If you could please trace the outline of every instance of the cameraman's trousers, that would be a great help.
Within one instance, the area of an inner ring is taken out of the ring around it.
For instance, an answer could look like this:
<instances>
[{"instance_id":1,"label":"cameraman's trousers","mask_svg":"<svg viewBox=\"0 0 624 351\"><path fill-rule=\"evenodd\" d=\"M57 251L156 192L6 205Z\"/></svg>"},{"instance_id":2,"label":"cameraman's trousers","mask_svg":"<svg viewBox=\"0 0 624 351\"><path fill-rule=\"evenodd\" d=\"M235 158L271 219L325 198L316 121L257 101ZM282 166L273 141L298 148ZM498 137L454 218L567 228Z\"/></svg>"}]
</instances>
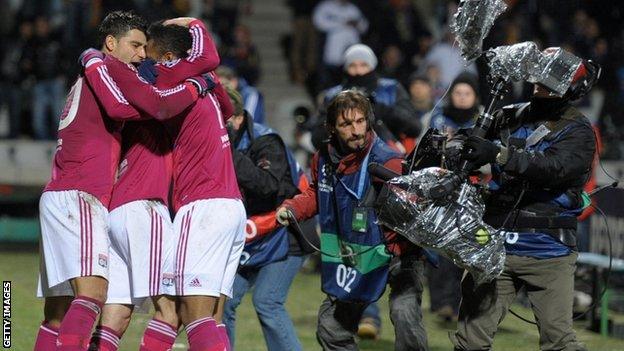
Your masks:
<instances>
[{"instance_id":1,"label":"cameraman's trousers","mask_svg":"<svg viewBox=\"0 0 624 351\"><path fill-rule=\"evenodd\" d=\"M469 273L465 275L462 284L462 299L457 330L451 338L455 346L455 350L470 351L490 350L498 327L505 316L519 289L525 286L537 324L540 350L586 351L585 346L578 342L572 325L574 277L578 253L573 253L567 256L545 259L508 255L506 258L504 271L495 281L477 286ZM527 345L527 350L537 348Z\"/></svg>"},{"instance_id":2,"label":"cameraman's trousers","mask_svg":"<svg viewBox=\"0 0 624 351\"><path fill-rule=\"evenodd\" d=\"M399 259L395 258L391 264L388 281L390 288L389 301L390 317L395 329L395 351L428 351L426 332L424 326L421 307L424 275L424 263L414 255L407 255ZM318 316L317 339L323 350L328 351L338 350L347 351L357 351L358 349L355 337L362 314L368 305L364 303L354 303L336 300L333 296L327 296L320 307Z\"/></svg>"}]
</instances>

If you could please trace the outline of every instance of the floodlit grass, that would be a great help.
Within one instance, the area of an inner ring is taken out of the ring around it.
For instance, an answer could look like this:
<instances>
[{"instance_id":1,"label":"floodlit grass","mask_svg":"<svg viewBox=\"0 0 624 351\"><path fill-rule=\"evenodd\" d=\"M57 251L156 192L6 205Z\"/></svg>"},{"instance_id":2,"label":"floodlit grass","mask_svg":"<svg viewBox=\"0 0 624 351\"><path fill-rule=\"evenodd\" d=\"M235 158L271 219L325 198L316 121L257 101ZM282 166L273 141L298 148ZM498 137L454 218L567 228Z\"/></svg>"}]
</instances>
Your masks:
<instances>
[{"instance_id":1,"label":"floodlit grass","mask_svg":"<svg viewBox=\"0 0 624 351\"><path fill-rule=\"evenodd\" d=\"M12 280L12 350L32 350L38 327L42 317L42 301L35 297L38 266L38 254L30 252L24 253L0 252L0 280ZM320 350L315 338L317 308L324 297L320 289L320 276L299 274L292 286L287 305L305 350ZM536 328L509 315L502 325L496 338L494 349L509 351L524 350L538 350L538 333ZM250 296L246 296L238 311L237 324L236 349L245 351L266 350L261 330L251 303ZM435 316L425 311L425 317L431 351L452 350L448 337L448 332L454 329L454 324L439 323ZM604 338L597 334L584 330L585 322L579 322L576 326L579 339L587 344L589 350L608 351L624 351L624 341L612 338ZM387 296L380 301L383 320L383 328L380 340L373 342L363 340L360 344L362 350L392 350L394 335L388 316ZM128 331L122 340L120 350L137 350L140 338L149 318L146 314L136 314ZM184 333L178 339L175 350L186 349ZM514 309L526 317L530 317L530 311L515 305Z\"/></svg>"}]
</instances>

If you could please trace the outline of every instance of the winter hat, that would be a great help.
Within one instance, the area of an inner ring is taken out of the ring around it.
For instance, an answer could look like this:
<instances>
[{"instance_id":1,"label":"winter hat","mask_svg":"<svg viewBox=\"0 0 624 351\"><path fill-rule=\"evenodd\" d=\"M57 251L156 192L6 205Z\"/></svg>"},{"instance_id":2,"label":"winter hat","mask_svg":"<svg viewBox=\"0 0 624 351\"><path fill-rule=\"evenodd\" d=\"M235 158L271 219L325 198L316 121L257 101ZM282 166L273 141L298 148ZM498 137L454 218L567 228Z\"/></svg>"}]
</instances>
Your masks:
<instances>
[{"instance_id":1,"label":"winter hat","mask_svg":"<svg viewBox=\"0 0 624 351\"><path fill-rule=\"evenodd\" d=\"M356 44L351 46L345 51L344 56L344 69L346 70L349 65L353 62L357 60L361 60L365 62L374 70L375 70L378 61L376 56L370 47L363 44Z\"/></svg>"},{"instance_id":2,"label":"winter hat","mask_svg":"<svg viewBox=\"0 0 624 351\"><path fill-rule=\"evenodd\" d=\"M478 97L479 96L478 77L475 75L471 73L467 72L463 72L457 76L453 81L449 90L450 91L452 91L457 84L462 83L468 84L473 90L477 96Z\"/></svg>"}]
</instances>

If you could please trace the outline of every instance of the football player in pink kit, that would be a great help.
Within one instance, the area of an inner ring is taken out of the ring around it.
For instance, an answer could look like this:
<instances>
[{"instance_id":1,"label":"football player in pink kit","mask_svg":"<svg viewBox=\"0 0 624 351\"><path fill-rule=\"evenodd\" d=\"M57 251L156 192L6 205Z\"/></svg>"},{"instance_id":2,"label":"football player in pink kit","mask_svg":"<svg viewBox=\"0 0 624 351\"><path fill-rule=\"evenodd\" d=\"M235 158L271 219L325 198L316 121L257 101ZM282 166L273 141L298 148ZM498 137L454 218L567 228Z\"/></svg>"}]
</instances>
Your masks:
<instances>
[{"instance_id":1,"label":"football player in pink kit","mask_svg":"<svg viewBox=\"0 0 624 351\"><path fill-rule=\"evenodd\" d=\"M109 208L111 229L110 276L107 301L102 311L101 321L93 335L91 347L107 351L116 351L121 337L129 325L134 305L141 305L145 297L152 297L156 312L153 319L149 323L142 340L140 351L170 350L176 338L179 322L176 314L174 263L176 240L168 208L168 195L172 174L172 142L162 123L154 120L135 122L126 122L122 132L122 157ZM176 45L172 50L160 54L180 58L179 68L188 65L198 65L208 70L218 67L219 59L215 46L203 22L191 18L177 18L149 28L148 36L162 36L162 29ZM153 77L144 77L150 81ZM169 24L176 26L164 27Z\"/></svg>"},{"instance_id":2,"label":"football player in pink kit","mask_svg":"<svg viewBox=\"0 0 624 351\"><path fill-rule=\"evenodd\" d=\"M51 179L40 199L41 247L41 276L38 296L45 297L44 320L37 336L34 350L87 350L94 322L106 298L108 271L108 211L115 172L119 162L121 121L145 119L138 109L132 107L110 77L99 56L92 51L86 51L81 57L85 78L80 77L72 87L59 123L58 144L54 160ZM127 64L140 61L145 55L144 21L132 14L115 13L105 19L99 29L109 53L128 69ZM153 107L142 113L161 119L169 118L178 114L196 101L202 89L201 77L164 92L147 85L137 87Z\"/></svg>"},{"instance_id":3,"label":"football player in pink kit","mask_svg":"<svg viewBox=\"0 0 624 351\"><path fill-rule=\"evenodd\" d=\"M174 166L173 206L175 210L174 229L179 236L176 251L176 290L180 299L179 316L186 329L191 350L223 350L230 347L225 329L217 326L215 318L220 321L218 301L220 297L231 296L232 285L244 243L244 230L246 222L246 215L239 191L234 170L230 145L225 120L231 116L233 110L226 92L218 82L215 90L193 106L192 110L182 118L171 119L169 127L173 132L174 142L173 156ZM169 50L159 47L168 44L153 36L148 44L148 53L161 63L156 66L158 73L156 87L167 88L178 83L188 76L205 72L208 67L165 56L161 53Z\"/></svg>"}]
</instances>

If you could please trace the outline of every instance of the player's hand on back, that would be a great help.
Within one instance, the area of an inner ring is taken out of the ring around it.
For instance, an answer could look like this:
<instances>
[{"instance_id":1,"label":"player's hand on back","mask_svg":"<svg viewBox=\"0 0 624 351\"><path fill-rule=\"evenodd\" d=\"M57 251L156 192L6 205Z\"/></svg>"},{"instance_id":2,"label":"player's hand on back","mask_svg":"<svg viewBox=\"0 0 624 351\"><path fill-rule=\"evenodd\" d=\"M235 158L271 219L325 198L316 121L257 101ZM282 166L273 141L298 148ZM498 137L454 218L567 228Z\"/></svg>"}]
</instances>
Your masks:
<instances>
[{"instance_id":1,"label":"player's hand on back","mask_svg":"<svg viewBox=\"0 0 624 351\"><path fill-rule=\"evenodd\" d=\"M193 84L197 90L199 96L204 96L214 89L217 86L212 77L209 73L204 73L204 74L186 79L186 82Z\"/></svg>"},{"instance_id":2,"label":"player's hand on back","mask_svg":"<svg viewBox=\"0 0 624 351\"><path fill-rule=\"evenodd\" d=\"M158 76L158 71L155 66L156 61L150 58L143 60L137 69L140 76L144 79L151 84L155 84Z\"/></svg>"}]
</instances>

